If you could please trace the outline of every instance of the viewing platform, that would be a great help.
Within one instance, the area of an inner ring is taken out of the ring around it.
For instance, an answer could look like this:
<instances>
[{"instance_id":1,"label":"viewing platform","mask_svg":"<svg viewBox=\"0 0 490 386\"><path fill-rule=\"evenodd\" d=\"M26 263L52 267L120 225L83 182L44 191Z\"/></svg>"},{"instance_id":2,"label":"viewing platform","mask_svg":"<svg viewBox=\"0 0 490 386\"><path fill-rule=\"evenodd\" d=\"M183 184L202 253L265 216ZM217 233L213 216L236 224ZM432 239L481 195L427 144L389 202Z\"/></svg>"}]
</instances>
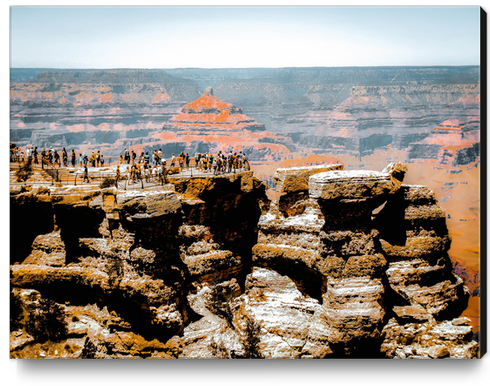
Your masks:
<instances>
[{"instance_id":1,"label":"viewing platform","mask_svg":"<svg viewBox=\"0 0 490 386\"><path fill-rule=\"evenodd\" d=\"M15 174L25 163L24 161L14 162L10 162L10 186L34 185L55 186L99 186L103 183L110 184L110 179L114 180L113 186L123 190L134 189L143 189L156 186L163 185L170 179L189 178L195 177L200 178L204 177L225 178L235 175L250 172L250 165L247 160L245 167L239 168L232 168L231 171L215 171L211 169L205 170L200 170L196 164L193 156L188 167L182 167L178 166L165 169L165 174L161 176L153 175L148 178L143 177L134 179L130 179L130 172L131 164L119 164L119 162L107 165L96 167L88 167L88 183L84 178L84 166L60 166L56 164L43 165L31 163L33 175L24 182L18 181ZM117 165L120 170L120 178L117 182L117 187L115 182ZM167 165L170 165L170 159L167 159Z\"/></svg>"}]
</instances>

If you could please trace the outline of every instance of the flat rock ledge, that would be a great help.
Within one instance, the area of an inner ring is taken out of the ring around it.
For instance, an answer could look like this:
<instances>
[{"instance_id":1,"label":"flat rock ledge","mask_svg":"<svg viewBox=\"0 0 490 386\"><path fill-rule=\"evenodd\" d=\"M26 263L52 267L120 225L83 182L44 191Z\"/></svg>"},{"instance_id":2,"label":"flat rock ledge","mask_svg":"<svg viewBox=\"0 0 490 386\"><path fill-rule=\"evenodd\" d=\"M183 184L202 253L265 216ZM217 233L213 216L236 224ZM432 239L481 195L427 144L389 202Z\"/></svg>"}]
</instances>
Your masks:
<instances>
[{"instance_id":1,"label":"flat rock ledge","mask_svg":"<svg viewBox=\"0 0 490 386\"><path fill-rule=\"evenodd\" d=\"M312 175L309 180L309 194L310 198L327 200L332 200L341 199L346 200L376 198L392 194L398 190L401 185L389 173L372 171L354 170L339 170L337 171L331 171Z\"/></svg>"}]
</instances>

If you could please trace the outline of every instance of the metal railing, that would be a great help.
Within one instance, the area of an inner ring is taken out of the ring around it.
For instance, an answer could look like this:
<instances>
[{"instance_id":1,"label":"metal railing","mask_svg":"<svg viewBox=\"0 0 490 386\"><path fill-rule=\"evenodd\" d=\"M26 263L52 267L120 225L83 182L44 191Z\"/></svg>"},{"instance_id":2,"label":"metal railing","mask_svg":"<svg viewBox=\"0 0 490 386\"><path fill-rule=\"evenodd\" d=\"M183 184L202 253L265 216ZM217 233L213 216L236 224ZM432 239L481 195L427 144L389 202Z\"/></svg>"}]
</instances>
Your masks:
<instances>
[{"instance_id":1,"label":"metal railing","mask_svg":"<svg viewBox=\"0 0 490 386\"><path fill-rule=\"evenodd\" d=\"M111 187L113 186L119 189L124 190L143 189L156 186L162 186L168 182L168 179L159 176L148 179L143 178L131 179L127 176L124 176L118 180L117 180L112 176L88 175L88 181L82 173L75 175L74 182L72 185L79 187L89 187L98 186Z\"/></svg>"},{"instance_id":2,"label":"metal railing","mask_svg":"<svg viewBox=\"0 0 490 386\"><path fill-rule=\"evenodd\" d=\"M59 174L59 170L54 166L55 165L43 163L43 167L42 168L52 179L52 185L54 185L54 182L60 182ZM44 165L46 165L46 168L44 168Z\"/></svg>"}]
</instances>

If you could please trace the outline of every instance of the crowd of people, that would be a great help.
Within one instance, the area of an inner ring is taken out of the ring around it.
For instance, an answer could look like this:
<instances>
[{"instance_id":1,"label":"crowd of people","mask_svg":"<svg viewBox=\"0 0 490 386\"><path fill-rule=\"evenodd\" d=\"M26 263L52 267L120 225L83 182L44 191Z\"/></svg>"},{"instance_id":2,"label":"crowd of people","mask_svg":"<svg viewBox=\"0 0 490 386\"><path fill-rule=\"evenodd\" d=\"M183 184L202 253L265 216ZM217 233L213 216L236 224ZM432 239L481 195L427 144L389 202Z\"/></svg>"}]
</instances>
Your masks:
<instances>
[{"instance_id":1,"label":"crowd of people","mask_svg":"<svg viewBox=\"0 0 490 386\"><path fill-rule=\"evenodd\" d=\"M177 156L173 152L168 165L161 149L155 150L151 153L142 151L138 156L134 150L125 148L119 158L119 164L116 169L116 181L122 178L121 173L124 172L129 181L135 183L140 180L159 182L165 179L172 169L179 168L183 171L191 168L191 156L183 151ZM84 167L84 180L88 180L88 167L103 167L105 162L104 157L99 150L91 152L90 157L85 150L77 154L73 148L69 153L64 146L60 151L53 148L43 148L40 152L36 146L27 146L25 151L20 147L11 144L10 153L10 162L32 162L36 164L41 164L42 168L46 166L61 167ZM235 152L230 151L226 154L220 150L216 155L209 152L195 154L193 165L199 172L216 174L229 173L248 167L248 162L243 151ZM129 165L123 171L119 165Z\"/></svg>"},{"instance_id":2,"label":"crowd of people","mask_svg":"<svg viewBox=\"0 0 490 386\"><path fill-rule=\"evenodd\" d=\"M10 151L10 162L31 162L35 164L41 164L42 168L45 166L72 167L78 166L83 167L89 165L93 167L103 167L105 162L104 157L98 149L97 153L93 151L89 158L87 152L76 154L73 148L69 154L64 146L60 151L53 148L43 148L40 152L36 146L27 146L25 151L21 148L17 146L11 146Z\"/></svg>"},{"instance_id":3,"label":"crowd of people","mask_svg":"<svg viewBox=\"0 0 490 386\"><path fill-rule=\"evenodd\" d=\"M123 172L127 172L130 183L135 183L140 180L144 180L147 182L159 182L166 179L167 174L173 169L179 168L183 171L191 168L191 158L189 154L182 151L177 157L174 152L167 165L167 159L163 158L163 153L161 149L155 150L151 153L142 151L139 156L134 150L128 150L126 147L120 157L120 164L116 169L116 180L120 180ZM226 156L221 150L215 155L209 152L203 153L196 153L194 157L194 166L197 170L205 173L210 172L217 174L235 171L246 167L247 161L245 154L241 151L239 153L230 151ZM120 165L129 165L122 171Z\"/></svg>"},{"instance_id":4,"label":"crowd of people","mask_svg":"<svg viewBox=\"0 0 490 386\"><path fill-rule=\"evenodd\" d=\"M234 170L246 168L247 162L246 156L242 151L236 152L229 151L228 156L220 150L216 155L208 152L204 153L196 153L194 157L194 165L199 171L206 172L213 172L216 174L230 172ZM129 164L133 170L133 166L137 169L149 169L153 170L152 166L156 167L160 166L167 169L167 160L163 157L163 153L161 149L157 150L155 149L152 154L142 151L138 157L134 149L129 151L126 147L120 157L120 164ZM178 167L183 170L190 168L191 158L190 154L182 152L177 156L173 152L168 168L174 168ZM141 175L145 175L146 172L139 171Z\"/></svg>"},{"instance_id":5,"label":"crowd of people","mask_svg":"<svg viewBox=\"0 0 490 386\"><path fill-rule=\"evenodd\" d=\"M211 171L215 174L224 173L230 173L234 170L239 170L245 168L247 163L246 155L242 151L236 152L229 151L228 156L220 151L215 155L209 153L199 154L201 153L196 154L195 160L198 170L204 172Z\"/></svg>"}]
</instances>

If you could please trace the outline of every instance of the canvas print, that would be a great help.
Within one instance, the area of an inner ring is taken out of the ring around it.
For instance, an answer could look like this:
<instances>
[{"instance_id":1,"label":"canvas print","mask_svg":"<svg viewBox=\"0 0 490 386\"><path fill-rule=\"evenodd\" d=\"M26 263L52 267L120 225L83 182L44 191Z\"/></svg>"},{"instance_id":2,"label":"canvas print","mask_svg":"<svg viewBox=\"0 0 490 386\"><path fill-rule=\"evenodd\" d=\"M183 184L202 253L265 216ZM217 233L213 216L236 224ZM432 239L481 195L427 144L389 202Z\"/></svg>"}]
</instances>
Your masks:
<instances>
[{"instance_id":1,"label":"canvas print","mask_svg":"<svg viewBox=\"0 0 490 386\"><path fill-rule=\"evenodd\" d=\"M288 6L262 7L215 6L199 7L50 7L15 6L10 8L10 358L116 359L121 358L201 359L376 358L479 359L485 352L484 322L481 318L481 193L482 179L480 34L484 13L480 7L310 7Z\"/></svg>"}]
</instances>

